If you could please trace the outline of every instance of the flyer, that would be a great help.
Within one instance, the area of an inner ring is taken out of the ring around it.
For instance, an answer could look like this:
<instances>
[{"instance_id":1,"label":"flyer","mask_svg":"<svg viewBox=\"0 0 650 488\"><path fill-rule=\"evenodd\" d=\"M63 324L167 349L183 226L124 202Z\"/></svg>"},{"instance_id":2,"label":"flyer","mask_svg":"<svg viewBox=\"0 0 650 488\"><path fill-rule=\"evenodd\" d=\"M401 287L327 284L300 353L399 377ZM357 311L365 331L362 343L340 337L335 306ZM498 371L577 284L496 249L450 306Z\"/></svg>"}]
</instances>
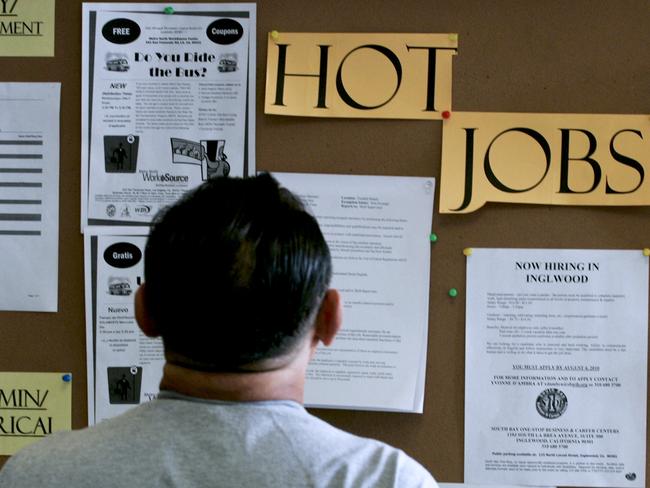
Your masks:
<instances>
[{"instance_id":1,"label":"flyer","mask_svg":"<svg viewBox=\"0 0 650 488\"><path fill-rule=\"evenodd\" d=\"M115 3L84 3L83 7L82 120L82 229L88 225L147 225L158 210L177 199L185 192L213 176L246 176L255 172L254 144L256 4L183 4L166 8L161 4Z\"/></svg>"},{"instance_id":2,"label":"flyer","mask_svg":"<svg viewBox=\"0 0 650 488\"><path fill-rule=\"evenodd\" d=\"M146 236L91 234L89 230L85 233L86 279L86 309L87 353L89 420L91 425L104 419L119 415L133 406L156 397L164 363L162 340L148 338L140 330L135 320L134 303L134 294L143 277L143 255Z\"/></svg>"},{"instance_id":3,"label":"flyer","mask_svg":"<svg viewBox=\"0 0 650 488\"><path fill-rule=\"evenodd\" d=\"M330 249L333 265L332 288L338 289L344 304L342 328L330 347L319 347L308 369L304 403L312 407L413 412L422 413L423 408L429 304L430 237L432 220L434 187L434 178L283 173L273 173L280 183L300 197L318 221Z\"/></svg>"},{"instance_id":4,"label":"flyer","mask_svg":"<svg viewBox=\"0 0 650 488\"><path fill-rule=\"evenodd\" d=\"M508 483L513 484L641 488L645 486L646 445L648 293L648 258L639 250L473 249L467 260L465 444L465 481L471 483Z\"/></svg>"},{"instance_id":5,"label":"flyer","mask_svg":"<svg viewBox=\"0 0 650 488\"><path fill-rule=\"evenodd\" d=\"M0 267L2 271L0 282L0 310L56 312L58 304L58 237L59 183L59 117L60 83L0 83L0 201Z\"/></svg>"},{"instance_id":6,"label":"flyer","mask_svg":"<svg viewBox=\"0 0 650 488\"><path fill-rule=\"evenodd\" d=\"M332 286L340 291L344 302L344 324L332 347L319 347L307 374L305 403L313 407L422 412L424 391L428 318L430 231L433 208L434 180L429 178L274 173L282 185L298 194L318 220L331 251L334 268ZM130 228L96 227L85 232L86 323L88 371L89 424L96 423L157 397L164 361L162 340L145 337L135 321L134 292L143 280L143 258L146 236L128 235Z\"/></svg>"}]
</instances>

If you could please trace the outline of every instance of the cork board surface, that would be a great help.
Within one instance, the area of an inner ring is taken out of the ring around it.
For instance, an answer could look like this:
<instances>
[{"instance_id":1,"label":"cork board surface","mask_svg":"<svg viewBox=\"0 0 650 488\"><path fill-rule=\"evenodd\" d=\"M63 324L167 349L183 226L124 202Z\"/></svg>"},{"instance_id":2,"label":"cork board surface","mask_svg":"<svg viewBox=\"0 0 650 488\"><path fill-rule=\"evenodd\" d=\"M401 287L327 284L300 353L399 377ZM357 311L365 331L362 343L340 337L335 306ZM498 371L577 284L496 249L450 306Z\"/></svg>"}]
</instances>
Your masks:
<instances>
[{"instance_id":1,"label":"cork board surface","mask_svg":"<svg viewBox=\"0 0 650 488\"><path fill-rule=\"evenodd\" d=\"M270 116L262 114L266 58L266 33L272 30L300 32L400 32L459 33L459 51L453 66L453 109L463 111L540 112L650 114L650 98L647 93L650 64L645 48L650 44L650 10L645 0L544 2L505 0L499 2L418 0L389 1L385 0L264 0L258 3L256 104L257 162L258 170L440 177L441 123L436 121L333 119ZM463 481L464 349L464 325L465 247L523 247L625 249L650 248L650 208L564 207L491 204L469 215L434 215L433 227L440 240L432 246L427 376L424 415L326 410L313 410L315 414L339 427L361 435L375 437L400 447L427 467L439 481L458 482ZM80 212L81 0L57 1L55 58L0 58L3 81L62 81L61 101L59 311L53 314L0 312L0 371L70 371L74 374L73 428L83 428L86 419L85 344L82 237L79 231ZM460 295L452 300L446 291L455 286Z\"/></svg>"}]
</instances>

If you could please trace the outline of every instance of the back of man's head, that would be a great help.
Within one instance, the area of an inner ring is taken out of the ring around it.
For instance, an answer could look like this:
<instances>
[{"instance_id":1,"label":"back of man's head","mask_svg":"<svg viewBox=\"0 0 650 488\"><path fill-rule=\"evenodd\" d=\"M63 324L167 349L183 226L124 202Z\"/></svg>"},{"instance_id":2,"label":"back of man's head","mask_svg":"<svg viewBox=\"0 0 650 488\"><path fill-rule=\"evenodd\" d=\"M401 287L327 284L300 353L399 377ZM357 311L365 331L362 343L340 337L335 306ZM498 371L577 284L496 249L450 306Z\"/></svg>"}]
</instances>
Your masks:
<instances>
[{"instance_id":1,"label":"back of man's head","mask_svg":"<svg viewBox=\"0 0 650 488\"><path fill-rule=\"evenodd\" d=\"M211 371L238 371L290 353L311 326L331 277L331 261L328 248L315 219L305 211L299 200L267 174L245 179L229 178L212 178L155 217L145 251L146 309L163 339L166 351L187 367Z\"/></svg>"}]
</instances>

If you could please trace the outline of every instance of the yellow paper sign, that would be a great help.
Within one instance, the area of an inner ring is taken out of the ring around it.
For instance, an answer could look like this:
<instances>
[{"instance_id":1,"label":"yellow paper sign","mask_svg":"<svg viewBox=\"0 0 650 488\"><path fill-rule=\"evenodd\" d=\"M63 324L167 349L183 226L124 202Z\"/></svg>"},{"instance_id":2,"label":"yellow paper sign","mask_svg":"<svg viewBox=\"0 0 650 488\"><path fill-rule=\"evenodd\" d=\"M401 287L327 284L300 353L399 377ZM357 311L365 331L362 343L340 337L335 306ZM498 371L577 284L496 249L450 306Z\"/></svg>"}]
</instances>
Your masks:
<instances>
[{"instance_id":1,"label":"yellow paper sign","mask_svg":"<svg viewBox=\"0 0 650 488\"><path fill-rule=\"evenodd\" d=\"M530 203L560 205L598 205L617 206L650 205L650 183L644 179L650 170L650 117L643 115L484 113L453 112L449 119L443 121L443 139L439 213L466 213L474 211L488 202Z\"/></svg>"},{"instance_id":2,"label":"yellow paper sign","mask_svg":"<svg viewBox=\"0 0 650 488\"><path fill-rule=\"evenodd\" d=\"M0 56L54 56L55 1L56 0L1 0L0 5Z\"/></svg>"},{"instance_id":3,"label":"yellow paper sign","mask_svg":"<svg viewBox=\"0 0 650 488\"><path fill-rule=\"evenodd\" d=\"M452 57L457 53L458 37L454 34L413 34L281 33L273 31L268 38L265 108L267 114L326 117L388 118L403 119L442 119L442 112L451 110Z\"/></svg>"},{"instance_id":4,"label":"yellow paper sign","mask_svg":"<svg viewBox=\"0 0 650 488\"><path fill-rule=\"evenodd\" d=\"M66 373L42 373L0 372L0 455L10 455L22 448L54 432L71 429L71 398L72 384L70 375Z\"/></svg>"}]
</instances>

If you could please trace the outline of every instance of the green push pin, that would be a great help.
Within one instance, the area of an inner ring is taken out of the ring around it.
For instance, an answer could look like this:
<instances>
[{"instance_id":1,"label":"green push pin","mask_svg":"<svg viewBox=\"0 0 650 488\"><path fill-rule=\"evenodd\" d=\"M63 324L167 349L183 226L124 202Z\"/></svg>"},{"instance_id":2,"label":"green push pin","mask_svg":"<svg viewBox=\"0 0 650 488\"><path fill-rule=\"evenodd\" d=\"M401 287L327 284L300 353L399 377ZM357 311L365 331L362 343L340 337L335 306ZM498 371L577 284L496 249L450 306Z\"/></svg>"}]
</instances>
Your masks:
<instances>
[{"instance_id":1,"label":"green push pin","mask_svg":"<svg viewBox=\"0 0 650 488\"><path fill-rule=\"evenodd\" d=\"M431 233L430 236L430 242L434 243L437 242L438 238L437 234L433 233Z\"/></svg>"},{"instance_id":2,"label":"green push pin","mask_svg":"<svg viewBox=\"0 0 650 488\"><path fill-rule=\"evenodd\" d=\"M168 6L164 8L164 13L167 14L173 14L174 12L174 8L172 6Z\"/></svg>"},{"instance_id":3,"label":"green push pin","mask_svg":"<svg viewBox=\"0 0 650 488\"><path fill-rule=\"evenodd\" d=\"M456 288L452 288L448 291L448 295L453 298L455 298L458 294L458 292Z\"/></svg>"}]
</instances>

